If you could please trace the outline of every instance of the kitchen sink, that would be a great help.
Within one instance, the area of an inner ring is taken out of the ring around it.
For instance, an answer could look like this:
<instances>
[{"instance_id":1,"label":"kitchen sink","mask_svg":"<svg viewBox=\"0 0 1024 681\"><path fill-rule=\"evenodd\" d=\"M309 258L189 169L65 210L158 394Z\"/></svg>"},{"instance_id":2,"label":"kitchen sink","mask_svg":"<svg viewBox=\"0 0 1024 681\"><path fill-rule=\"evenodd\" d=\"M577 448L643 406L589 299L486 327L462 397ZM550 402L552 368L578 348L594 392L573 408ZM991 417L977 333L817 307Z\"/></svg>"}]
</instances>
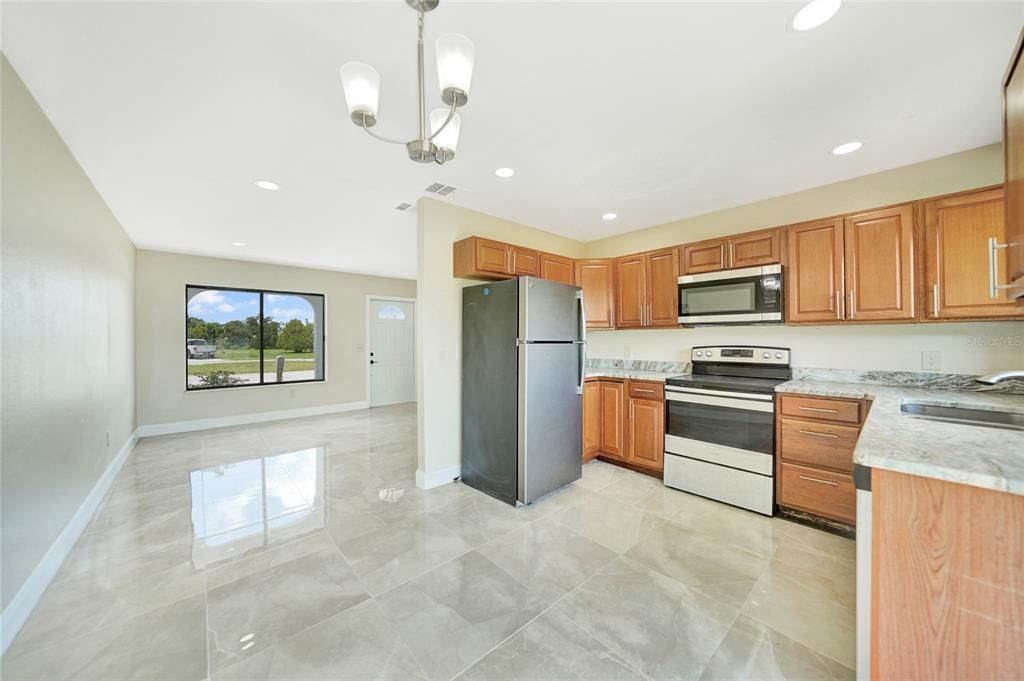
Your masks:
<instances>
[{"instance_id":1,"label":"kitchen sink","mask_svg":"<svg viewBox=\"0 0 1024 681\"><path fill-rule=\"evenodd\" d=\"M984 427L1024 431L1024 414L1020 413L952 406L945 406L914 402L905 402L900 405L901 415L927 420L956 423Z\"/></svg>"}]
</instances>

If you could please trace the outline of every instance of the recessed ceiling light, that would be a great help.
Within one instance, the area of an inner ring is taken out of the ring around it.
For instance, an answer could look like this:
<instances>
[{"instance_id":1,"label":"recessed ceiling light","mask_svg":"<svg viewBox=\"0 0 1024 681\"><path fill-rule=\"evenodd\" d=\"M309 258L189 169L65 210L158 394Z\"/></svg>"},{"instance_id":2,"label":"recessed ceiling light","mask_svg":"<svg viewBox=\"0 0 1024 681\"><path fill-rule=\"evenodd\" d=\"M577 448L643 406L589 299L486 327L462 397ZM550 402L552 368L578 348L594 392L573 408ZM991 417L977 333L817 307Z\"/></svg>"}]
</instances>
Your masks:
<instances>
[{"instance_id":1,"label":"recessed ceiling light","mask_svg":"<svg viewBox=\"0 0 1024 681\"><path fill-rule=\"evenodd\" d=\"M271 181L265 180L259 180L255 182L256 186L263 189L272 191L276 191L280 188L279 185Z\"/></svg>"},{"instance_id":2,"label":"recessed ceiling light","mask_svg":"<svg viewBox=\"0 0 1024 681\"><path fill-rule=\"evenodd\" d=\"M816 28L830 20L840 8L841 0L813 0L802 7L792 19L792 27L798 31L804 31Z\"/></svg>"},{"instance_id":3,"label":"recessed ceiling light","mask_svg":"<svg viewBox=\"0 0 1024 681\"><path fill-rule=\"evenodd\" d=\"M237 247L242 247L247 246L245 242L238 241L235 241L231 242L231 245Z\"/></svg>"},{"instance_id":4,"label":"recessed ceiling light","mask_svg":"<svg viewBox=\"0 0 1024 681\"><path fill-rule=\"evenodd\" d=\"M618 217L616 213L612 212L609 212L602 215L602 219L607 221L614 220Z\"/></svg>"},{"instance_id":5,"label":"recessed ceiling light","mask_svg":"<svg viewBox=\"0 0 1024 681\"><path fill-rule=\"evenodd\" d=\"M834 148L831 153L835 155L843 155L851 153L858 150L863 146L862 142L855 141L842 144Z\"/></svg>"},{"instance_id":6,"label":"recessed ceiling light","mask_svg":"<svg viewBox=\"0 0 1024 681\"><path fill-rule=\"evenodd\" d=\"M507 167L503 167L495 170L495 175L501 178L507 178L512 177L516 172L512 169Z\"/></svg>"}]
</instances>

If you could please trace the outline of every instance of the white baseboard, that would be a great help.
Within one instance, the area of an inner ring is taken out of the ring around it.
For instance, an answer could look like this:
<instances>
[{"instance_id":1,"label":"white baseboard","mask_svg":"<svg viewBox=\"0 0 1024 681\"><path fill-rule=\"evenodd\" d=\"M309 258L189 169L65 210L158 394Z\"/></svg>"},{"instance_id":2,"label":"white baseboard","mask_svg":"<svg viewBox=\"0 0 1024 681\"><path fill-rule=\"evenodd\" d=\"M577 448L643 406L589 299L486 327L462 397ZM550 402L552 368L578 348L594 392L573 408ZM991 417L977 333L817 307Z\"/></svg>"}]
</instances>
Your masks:
<instances>
[{"instance_id":1,"label":"white baseboard","mask_svg":"<svg viewBox=\"0 0 1024 681\"><path fill-rule=\"evenodd\" d=\"M427 472L417 469L416 474L416 486L422 489L429 489L449 483L461 476L461 466L453 466L448 468L435 471Z\"/></svg>"},{"instance_id":2,"label":"white baseboard","mask_svg":"<svg viewBox=\"0 0 1024 681\"><path fill-rule=\"evenodd\" d=\"M369 408L368 401L343 403L314 407L300 408L213 418L142 425L138 429L139 438L203 430L256 423L361 410Z\"/></svg>"},{"instance_id":3,"label":"white baseboard","mask_svg":"<svg viewBox=\"0 0 1024 681\"><path fill-rule=\"evenodd\" d=\"M85 499L14 597L0 615L0 652L5 652L28 618L76 542L92 518L128 457L139 436L137 429L127 439Z\"/></svg>"}]
</instances>

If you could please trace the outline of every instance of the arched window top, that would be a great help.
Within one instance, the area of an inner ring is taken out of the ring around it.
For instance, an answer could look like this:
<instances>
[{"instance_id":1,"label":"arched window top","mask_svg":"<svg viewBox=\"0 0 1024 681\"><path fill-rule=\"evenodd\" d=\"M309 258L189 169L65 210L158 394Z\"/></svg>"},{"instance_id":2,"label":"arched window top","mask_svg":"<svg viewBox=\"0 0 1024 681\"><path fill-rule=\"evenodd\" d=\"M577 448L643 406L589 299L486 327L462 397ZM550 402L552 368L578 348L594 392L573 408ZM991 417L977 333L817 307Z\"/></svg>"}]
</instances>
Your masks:
<instances>
[{"instance_id":1,"label":"arched window top","mask_svg":"<svg viewBox=\"0 0 1024 681\"><path fill-rule=\"evenodd\" d=\"M379 309L377 315L378 319L385 320L405 320L405 314L399 307L392 305L388 305Z\"/></svg>"}]
</instances>

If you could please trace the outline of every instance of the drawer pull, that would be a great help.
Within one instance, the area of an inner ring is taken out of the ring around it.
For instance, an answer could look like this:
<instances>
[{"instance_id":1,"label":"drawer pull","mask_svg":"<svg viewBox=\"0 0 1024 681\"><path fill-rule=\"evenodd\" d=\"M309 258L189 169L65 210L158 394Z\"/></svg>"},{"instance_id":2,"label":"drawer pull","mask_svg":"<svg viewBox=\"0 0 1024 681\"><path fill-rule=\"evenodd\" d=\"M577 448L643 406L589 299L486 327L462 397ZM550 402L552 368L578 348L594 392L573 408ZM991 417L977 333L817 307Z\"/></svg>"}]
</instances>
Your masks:
<instances>
[{"instance_id":1,"label":"drawer pull","mask_svg":"<svg viewBox=\"0 0 1024 681\"><path fill-rule=\"evenodd\" d=\"M799 430L799 433L809 435L828 438L837 439L839 436L835 434L816 432L817 431Z\"/></svg>"},{"instance_id":2,"label":"drawer pull","mask_svg":"<svg viewBox=\"0 0 1024 681\"><path fill-rule=\"evenodd\" d=\"M815 408L802 406L798 408L801 410L815 412L825 413L838 414L838 409L820 408Z\"/></svg>"},{"instance_id":3,"label":"drawer pull","mask_svg":"<svg viewBox=\"0 0 1024 681\"><path fill-rule=\"evenodd\" d=\"M800 475L800 479L812 482L829 485L834 487L838 487L838 483L831 481Z\"/></svg>"},{"instance_id":4,"label":"drawer pull","mask_svg":"<svg viewBox=\"0 0 1024 681\"><path fill-rule=\"evenodd\" d=\"M655 391L656 390L650 389L633 388L634 393L635 392L646 393L654 393Z\"/></svg>"}]
</instances>

